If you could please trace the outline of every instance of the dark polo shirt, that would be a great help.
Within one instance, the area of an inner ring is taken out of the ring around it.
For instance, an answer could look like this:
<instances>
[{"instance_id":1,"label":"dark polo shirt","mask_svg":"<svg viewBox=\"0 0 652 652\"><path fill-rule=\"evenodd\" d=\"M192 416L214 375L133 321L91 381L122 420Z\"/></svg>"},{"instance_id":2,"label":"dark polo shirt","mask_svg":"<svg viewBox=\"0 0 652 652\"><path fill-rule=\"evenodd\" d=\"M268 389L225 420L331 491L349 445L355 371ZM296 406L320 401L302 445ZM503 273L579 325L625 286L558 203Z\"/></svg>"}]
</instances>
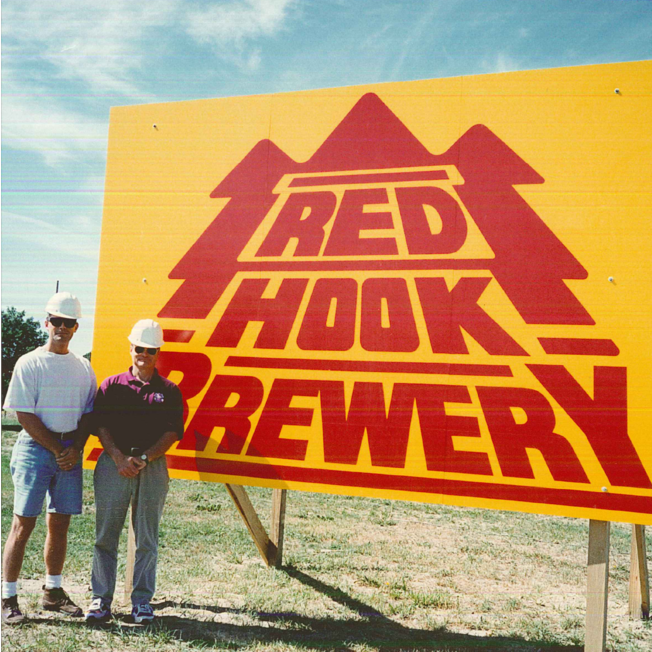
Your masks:
<instances>
[{"instance_id":1,"label":"dark polo shirt","mask_svg":"<svg viewBox=\"0 0 652 652\"><path fill-rule=\"evenodd\" d=\"M133 375L130 368L127 372L109 377L101 384L96 397L93 411L95 427L104 427L108 429L116 445L123 454L129 455L133 447L145 450L157 442L164 433L172 431L181 439L183 435L183 404L181 392L176 384L161 376L156 370L149 382L143 382Z\"/></svg>"}]
</instances>

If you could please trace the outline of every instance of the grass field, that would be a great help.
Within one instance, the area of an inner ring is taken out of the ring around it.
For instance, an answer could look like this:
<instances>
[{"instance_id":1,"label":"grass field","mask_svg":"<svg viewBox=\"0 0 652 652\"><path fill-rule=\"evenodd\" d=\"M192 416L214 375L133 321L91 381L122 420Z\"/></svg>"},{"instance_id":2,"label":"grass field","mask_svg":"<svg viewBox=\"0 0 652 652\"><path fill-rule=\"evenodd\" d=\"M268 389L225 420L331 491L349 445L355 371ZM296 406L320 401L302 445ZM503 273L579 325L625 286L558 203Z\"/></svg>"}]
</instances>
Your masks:
<instances>
[{"instance_id":1,"label":"grass field","mask_svg":"<svg viewBox=\"0 0 652 652\"><path fill-rule=\"evenodd\" d=\"M583 649L588 522L580 520L296 492L288 493L284 563L281 570L266 569L222 484L172 481L162 525L157 593L153 603L159 617L153 626L138 626L127 623L128 606L118 604L118 619L103 628L90 628L78 620L68 620L45 613L38 607L44 570L41 554L45 530L41 521L32 537L23 571L21 604L30 621L2 630L2 650L65 652L96 650L158 651L224 649L248 651L375 650L579 650ZM612 533L608 640L609 650L645 652L652 650L652 622L629 621L627 611L631 525L613 524ZM91 472L85 472L84 515L73 518L64 580L71 595L82 607L88 604L94 521ZM2 433L2 536L5 541L12 513L12 489L8 460L16 433ZM271 509L271 490L251 488L250 495L265 524ZM125 561L126 529L120 558ZM121 583L116 600L122 602Z\"/></svg>"}]
</instances>

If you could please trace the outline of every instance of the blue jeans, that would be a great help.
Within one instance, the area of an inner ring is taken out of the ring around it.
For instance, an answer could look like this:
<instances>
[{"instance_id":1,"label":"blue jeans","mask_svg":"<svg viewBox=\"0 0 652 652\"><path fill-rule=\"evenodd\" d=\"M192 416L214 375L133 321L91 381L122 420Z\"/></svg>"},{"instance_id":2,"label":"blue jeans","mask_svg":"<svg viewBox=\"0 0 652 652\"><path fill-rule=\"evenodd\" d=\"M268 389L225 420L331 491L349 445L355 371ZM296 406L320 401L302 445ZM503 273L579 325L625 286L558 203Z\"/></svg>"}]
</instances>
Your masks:
<instances>
[{"instance_id":1,"label":"blue jeans","mask_svg":"<svg viewBox=\"0 0 652 652\"><path fill-rule=\"evenodd\" d=\"M69 471L63 471L58 467L54 454L39 444L23 430L19 435L12 452L10 467L14 488L14 514L25 517L37 517L41 513L46 494L48 498L47 512L52 513L73 515L82 513L82 460Z\"/></svg>"}]
</instances>

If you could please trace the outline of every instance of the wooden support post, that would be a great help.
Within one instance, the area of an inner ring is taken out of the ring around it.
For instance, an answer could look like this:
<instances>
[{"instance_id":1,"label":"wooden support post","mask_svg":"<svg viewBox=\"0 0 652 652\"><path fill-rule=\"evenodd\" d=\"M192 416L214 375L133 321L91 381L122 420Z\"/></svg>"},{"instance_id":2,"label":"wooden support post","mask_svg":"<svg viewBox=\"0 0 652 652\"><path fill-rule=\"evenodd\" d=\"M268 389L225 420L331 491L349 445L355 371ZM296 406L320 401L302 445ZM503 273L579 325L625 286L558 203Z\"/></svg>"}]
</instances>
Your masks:
<instances>
[{"instance_id":1,"label":"wooden support post","mask_svg":"<svg viewBox=\"0 0 652 652\"><path fill-rule=\"evenodd\" d=\"M645 531L645 525L632 525L631 558L629 592L629 612L630 618L637 619L649 619L650 611L649 577L646 554Z\"/></svg>"},{"instance_id":2,"label":"wooden support post","mask_svg":"<svg viewBox=\"0 0 652 652\"><path fill-rule=\"evenodd\" d=\"M259 519L244 487L237 485L225 484L227 491L233 500L251 535L263 559L268 566L272 564L277 555L276 545L270 541L266 531Z\"/></svg>"},{"instance_id":3,"label":"wooden support post","mask_svg":"<svg viewBox=\"0 0 652 652\"><path fill-rule=\"evenodd\" d=\"M270 564L278 568L282 567L283 544L286 501L286 495L287 491L284 489L274 489L272 496L272 509L270 533L270 540L276 550L275 558L270 559Z\"/></svg>"},{"instance_id":4,"label":"wooden support post","mask_svg":"<svg viewBox=\"0 0 652 652\"><path fill-rule=\"evenodd\" d=\"M589 527L587 590L586 626L584 652L604 652L606 643L608 592L609 562L610 522L590 520Z\"/></svg>"},{"instance_id":5,"label":"wooden support post","mask_svg":"<svg viewBox=\"0 0 652 652\"><path fill-rule=\"evenodd\" d=\"M128 516L129 526L128 533L127 554L125 574L123 604L130 604L133 587L133 581L135 562L136 547L135 536L132 519L133 513L133 505Z\"/></svg>"}]
</instances>

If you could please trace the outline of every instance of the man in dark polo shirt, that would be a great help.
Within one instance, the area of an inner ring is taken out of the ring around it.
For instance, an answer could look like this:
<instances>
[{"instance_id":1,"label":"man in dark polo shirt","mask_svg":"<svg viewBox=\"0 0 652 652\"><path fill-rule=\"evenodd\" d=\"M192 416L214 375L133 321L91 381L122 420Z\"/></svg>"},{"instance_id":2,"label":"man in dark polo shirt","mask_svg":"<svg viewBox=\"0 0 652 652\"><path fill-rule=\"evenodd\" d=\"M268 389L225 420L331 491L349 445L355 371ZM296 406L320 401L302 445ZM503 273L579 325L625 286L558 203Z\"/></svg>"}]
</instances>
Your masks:
<instances>
[{"instance_id":1,"label":"man in dark polo shirt","mask_svg":"<svg viewBox=\"0 0 652 652\"><path fill-rule=\"evenodd\" d=\"M111 606L116 580L118 543L130 503L133 503L132 517L136 542L136 553L132 595L132 617L136 623L153 621L154 615L150 603L155 590L159 524L168 490L169 479L165 453L183 434L183 409L181 393L176 385L158 374L156 364L163 337L160 325L153 320L141 320L135 324L129 337L133 365L128 371L106 379L99 388L94 407L95 431L105 449L98 460L94 475L96 514L96 537L92 573L93 600L86 616L87 622L101 622L111 619Z\"/></svg>"}]
</instances>

